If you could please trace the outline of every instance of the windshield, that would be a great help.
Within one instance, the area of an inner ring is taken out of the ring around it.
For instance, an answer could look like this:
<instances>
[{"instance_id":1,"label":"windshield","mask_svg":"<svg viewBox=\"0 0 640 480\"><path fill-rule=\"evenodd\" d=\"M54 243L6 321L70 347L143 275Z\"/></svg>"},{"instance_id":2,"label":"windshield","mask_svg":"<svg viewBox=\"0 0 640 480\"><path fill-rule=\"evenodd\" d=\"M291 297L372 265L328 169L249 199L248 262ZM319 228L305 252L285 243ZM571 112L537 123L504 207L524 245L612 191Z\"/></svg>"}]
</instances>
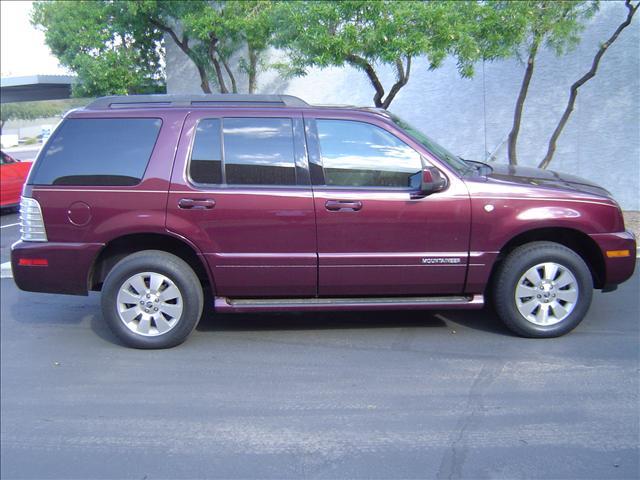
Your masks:
<instances>
[{"instance_id":1,"label":"windshield","mask_svg":"<svg viewBox=\"0 0 640 480\"><path fill-rule=\"evenodd\" d=\"M470 166L461 159L437 143L422 132L395 115L391 114L393 122L420 143L433 154L446 163L457 172L461 175L471 170Z\"/></svg>"}]
</instances>

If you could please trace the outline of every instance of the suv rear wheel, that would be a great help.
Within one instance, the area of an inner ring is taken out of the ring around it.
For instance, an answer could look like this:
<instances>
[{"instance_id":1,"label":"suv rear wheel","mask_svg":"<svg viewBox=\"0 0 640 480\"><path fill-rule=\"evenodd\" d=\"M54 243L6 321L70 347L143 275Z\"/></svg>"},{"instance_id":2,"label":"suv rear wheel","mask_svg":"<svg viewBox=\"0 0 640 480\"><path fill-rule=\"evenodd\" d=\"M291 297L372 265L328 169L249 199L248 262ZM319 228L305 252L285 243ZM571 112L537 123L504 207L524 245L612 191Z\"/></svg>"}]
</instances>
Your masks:
<instances>
[{"instance_id":1,"label":"suv rear wheel","mask_svg":"<svg viewBox=\"0 0 640 480\"><path fill-rule=\"evenodd\" d=\"M177 256L161 251L148 250L135 253L124 258L114 266L105 279L102 291L102 309L105 320L116 336L128 346L147 349L173 347L183 342L198 323L203 309L203 293L200 281L189 265Z\"/></svg>"},{"instance_id":2,"label":"suv rear wheel","mask_svg":"<svg viewBox=\"0 0 640 480\"><path fill-rule=\"evenodd\" d=\"M495 308L500 318L509 329L522 336L534 338L556 337L567 333L576 327L586 315L592 299L593 281L588 267L579 255L565 246L551 242L534 242L522 246L511 252L499 268L494 288Z\"/></svg>"}]
</instances>

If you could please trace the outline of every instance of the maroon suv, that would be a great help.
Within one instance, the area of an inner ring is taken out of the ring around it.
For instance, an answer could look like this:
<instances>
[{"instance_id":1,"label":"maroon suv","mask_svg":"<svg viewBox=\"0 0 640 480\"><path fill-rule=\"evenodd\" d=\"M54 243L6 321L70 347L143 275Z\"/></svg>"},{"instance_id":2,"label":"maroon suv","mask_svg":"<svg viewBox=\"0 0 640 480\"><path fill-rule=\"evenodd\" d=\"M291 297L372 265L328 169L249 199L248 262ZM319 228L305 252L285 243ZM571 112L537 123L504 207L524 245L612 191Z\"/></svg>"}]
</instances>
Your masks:
<instances>
[{"instance_id":1,"label":"maroon suv","mask_svg":"<svg viewBox=\"0 0 640 480\"><path fill-rule=\"evenodd\" d=\"M480 308L490 293L500 317L513 332L530 337L554 337L572 330L587 313L594 289L610 290L633 275L636 241L625 229L620 208L607 191L586 180L549 171L493 165L460 159L413 127L385 111L365 108L315 107L291 96L180 96L106 97L67 115L43 148L24 188L21 206L22 239L12 247L12 267L16 284L27 291L86 295L89 290L102 290L103 316L113 330L127 345L143 348L171 347L184 341L200 319L207 288L214 296L212 308L220 312L253 312L306 310L423 309Z\"/></svg>"}]
</instances>

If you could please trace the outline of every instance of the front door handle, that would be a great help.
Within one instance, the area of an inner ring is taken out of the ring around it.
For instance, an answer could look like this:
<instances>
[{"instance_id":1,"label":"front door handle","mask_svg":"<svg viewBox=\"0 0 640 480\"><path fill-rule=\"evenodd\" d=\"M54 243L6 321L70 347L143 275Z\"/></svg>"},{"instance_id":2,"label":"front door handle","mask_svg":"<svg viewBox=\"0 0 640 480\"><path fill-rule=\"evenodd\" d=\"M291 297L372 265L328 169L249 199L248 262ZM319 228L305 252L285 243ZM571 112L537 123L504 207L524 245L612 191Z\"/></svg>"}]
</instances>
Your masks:
<instances>
[{"instance_id":1,"label":"front door handle","mask_svg":"<svg viewBox=\"0 0 640 480\"><path fill-rule=\"evenodd\" d=\"M182 198L178 203L178 207L182 209L211 209L215 207L216 202L212 199L200 199Z\"/></svg>"},{"instance_id":2,"label":"front door handle","mask_svg":"<svg viewBox=\"0 0 640 480\"><path fill-rule=\"evenodd\" d=\"M344 212L351 211L357 211L361 210L363 205L361 201L343 200L328 200L325 204L325 208L330 211Z\"/></svg>"}]
</instances>

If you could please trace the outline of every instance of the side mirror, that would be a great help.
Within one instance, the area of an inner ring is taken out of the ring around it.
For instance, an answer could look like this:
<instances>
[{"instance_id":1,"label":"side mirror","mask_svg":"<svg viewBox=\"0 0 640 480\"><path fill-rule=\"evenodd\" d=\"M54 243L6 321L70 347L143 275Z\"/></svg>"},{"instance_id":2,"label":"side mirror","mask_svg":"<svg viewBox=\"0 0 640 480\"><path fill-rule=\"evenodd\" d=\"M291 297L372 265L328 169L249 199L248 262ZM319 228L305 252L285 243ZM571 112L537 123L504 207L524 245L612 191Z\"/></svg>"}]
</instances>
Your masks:
<instances>
[{"instance_id":1,"label":"side mirror","mask_svg":"<svg viewBox=\"0 0 640 480\"><path fill-rule=\"evenodd\" d=\"M423 168L423 170L414 174L409 177L409 185L412 190L411 195L411 199L417 199L425 197L433 193L439 192L445 188L447 184L447 180L436 167L431 166Z\"/></svg>"}]
</instances>

